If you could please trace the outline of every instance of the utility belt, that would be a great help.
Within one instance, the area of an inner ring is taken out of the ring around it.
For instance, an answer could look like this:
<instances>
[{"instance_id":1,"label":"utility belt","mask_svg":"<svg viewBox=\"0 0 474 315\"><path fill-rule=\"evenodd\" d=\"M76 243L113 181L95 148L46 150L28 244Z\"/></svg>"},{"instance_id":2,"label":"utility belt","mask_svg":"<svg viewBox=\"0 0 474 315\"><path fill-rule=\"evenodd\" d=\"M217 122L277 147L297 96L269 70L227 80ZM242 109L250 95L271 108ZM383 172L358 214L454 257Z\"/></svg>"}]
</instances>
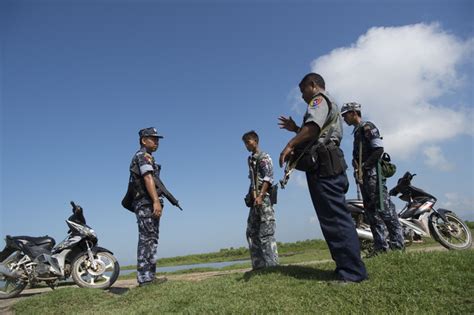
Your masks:
<instances>
[{"instance_id":1,"label":"utility belt","mask_svg":"<svg viewBox=\"0 0 474 315\"><path fill-rule=\"evenodd\" d=\"M295 167L298 170L306 172L317 172L320 177L330 177L338 175L344 172L347 168L347 167L342 150L338 147L337 143L331 140L328 144L317 143L304 153L298 162ZM295 156L299 156L303 149L302 147L300 153L297 147L295 150Z\"/></svg>"},{"instance_id":2,"label":"utility belt","mask_svg":"<svg viewBox=\"0 0 474 315\"><path fill-rule=\"evenodd\" d=\"M269 191L267 192L267 196L269 196L270 202L272 206L276 204L277 204L278 185L276 184L269 187ZM250 192L245 196L244 200L247 207L253 207L254 203L254 199L253 196L252 191L248 191ZM261 187L262 189L261 185L258 190L261 191Z\"/></svg>"}]
</instances>

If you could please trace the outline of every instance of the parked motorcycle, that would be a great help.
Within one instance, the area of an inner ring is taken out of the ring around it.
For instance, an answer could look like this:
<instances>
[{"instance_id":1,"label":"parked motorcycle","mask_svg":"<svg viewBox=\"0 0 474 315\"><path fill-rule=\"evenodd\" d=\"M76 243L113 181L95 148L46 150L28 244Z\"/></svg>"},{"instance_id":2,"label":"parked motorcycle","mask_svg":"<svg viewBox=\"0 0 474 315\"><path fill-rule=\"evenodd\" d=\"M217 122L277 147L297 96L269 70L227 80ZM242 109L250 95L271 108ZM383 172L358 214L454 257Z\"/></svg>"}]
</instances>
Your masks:
<instances>
[{"instance_id":1,"label":"parked motorcycle","mask_svg":"<svg viewBox=\"0 0 474 315\"><path fill-rule=\"evenodd\" d=\"M397 196L406 203L405 207L398 213L399 220L402 226L406 245L410 245L412 242L420 240L424 237L432 237L443 246L449 249L457 250L461 250L470 248L472 244L472 236L470 230L463 220L459 219L454 212L442 208L435 209L434 206L437 200L434 196L418 188L411 185L411 181L416 174L406 173L398 181L397 185L388 193L392 196ZM358 199L347 199L347 206L353 217L361 244L361 250L369 252L372 250L373 242L373 237L368 223L364 215L364 208L362 200Z\"/></svg>"},{"instance_id":2,"label":"parked motorcycle","mask_svg":"<svg viewBox=\"0 0 474 315\"><path fill-rule=\"evenodd\" d=\"M98 240L95 231L86 224L82 208L71 201L73 213L66 221L69 228L68 235L62 242L55 246L55 241L52 237L6 236L6 246L0 254L0 299L12 298L20 294L29 283L31 287L39 282L44 282L54 290L60 280L65 280L72 276L73 281L80 287L90 288L107 289L117 280L120 270L119 264L110 250L97 246Z\"/></svg>"}]
</instances>

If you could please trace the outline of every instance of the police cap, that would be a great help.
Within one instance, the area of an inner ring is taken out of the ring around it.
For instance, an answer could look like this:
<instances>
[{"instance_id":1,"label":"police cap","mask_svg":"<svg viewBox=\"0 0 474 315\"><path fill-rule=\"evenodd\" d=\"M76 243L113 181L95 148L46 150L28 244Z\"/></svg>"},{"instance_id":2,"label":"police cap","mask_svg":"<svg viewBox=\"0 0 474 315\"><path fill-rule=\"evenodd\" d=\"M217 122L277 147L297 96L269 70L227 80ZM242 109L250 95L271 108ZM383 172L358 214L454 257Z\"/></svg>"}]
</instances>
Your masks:
<instances>
[{"instance_id":1,"label":"police cap","mask_svg":"<svg viewBox=\"0 0 474 315\"><path fill-rule=\"evenodd\" d=\"M163 138L163 136L158 135L157 129L153 127L149 127L149 128L140 129L139 134L140 139L144 137L152 137Z\"/></svg>"}]
</instances>

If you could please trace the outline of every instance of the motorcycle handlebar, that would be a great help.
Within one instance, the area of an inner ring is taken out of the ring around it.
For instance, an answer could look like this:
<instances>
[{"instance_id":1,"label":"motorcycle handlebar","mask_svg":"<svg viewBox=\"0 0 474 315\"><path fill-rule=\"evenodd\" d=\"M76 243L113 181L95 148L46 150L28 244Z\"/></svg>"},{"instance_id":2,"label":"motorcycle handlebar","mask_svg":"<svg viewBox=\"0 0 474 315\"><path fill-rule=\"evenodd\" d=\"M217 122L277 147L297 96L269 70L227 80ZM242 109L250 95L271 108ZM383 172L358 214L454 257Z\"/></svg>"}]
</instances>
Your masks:
<instances>
[{"instance_id":1,"label":"motorcycle handlebar","mask_svg":"<svg viewBox=\"0 0 474 315\"><path fill-rule=\"evenodd\" d=\"M399 193L401 193L401 191L403 188L411 185L411 181L416 174L412 174L408 171L400 178L399 179L397 185L389 191L389 195L391 196L395 196Z\"/></svg>"},{"instance_id":2,"label":"motorcycle handlebar","mask_svg":"<svg viewBox=\"0 0 474 315\"><path fill-rule=\"evenodd\" d=\"M81 206L74 203L74 201L70 201L70 203L73 208L72 211L73 209L73 213L79 212L77 213L82 213L82 208Z\"/></svg>"}]
</instances>

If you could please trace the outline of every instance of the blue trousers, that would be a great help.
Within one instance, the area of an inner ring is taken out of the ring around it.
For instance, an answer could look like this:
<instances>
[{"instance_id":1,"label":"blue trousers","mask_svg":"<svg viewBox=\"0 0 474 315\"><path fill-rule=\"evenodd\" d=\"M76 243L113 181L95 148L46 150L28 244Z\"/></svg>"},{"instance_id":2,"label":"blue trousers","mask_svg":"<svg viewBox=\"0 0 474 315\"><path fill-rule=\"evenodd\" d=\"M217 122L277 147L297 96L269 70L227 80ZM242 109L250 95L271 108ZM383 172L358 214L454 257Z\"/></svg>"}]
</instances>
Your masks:
<instances>
[{"instance_id":1,"label":"blue trousers","mask_svg":"<svg viewBox=\"0 0 474 315\"><path fill-rule=\"evenodd\" d=\"M306 175L310 194L321 228L323 234L327 243L332 257L336 264L336 273L341 280L356 282L364 281L367 277L367 272L364 264L360 256L360 246L355 226L351 216L346 207L345 197L348 187L348 180L345 172L335 176L322 178L318 176L317 172L307 172Z\"/></svg>"}]
</instances>

